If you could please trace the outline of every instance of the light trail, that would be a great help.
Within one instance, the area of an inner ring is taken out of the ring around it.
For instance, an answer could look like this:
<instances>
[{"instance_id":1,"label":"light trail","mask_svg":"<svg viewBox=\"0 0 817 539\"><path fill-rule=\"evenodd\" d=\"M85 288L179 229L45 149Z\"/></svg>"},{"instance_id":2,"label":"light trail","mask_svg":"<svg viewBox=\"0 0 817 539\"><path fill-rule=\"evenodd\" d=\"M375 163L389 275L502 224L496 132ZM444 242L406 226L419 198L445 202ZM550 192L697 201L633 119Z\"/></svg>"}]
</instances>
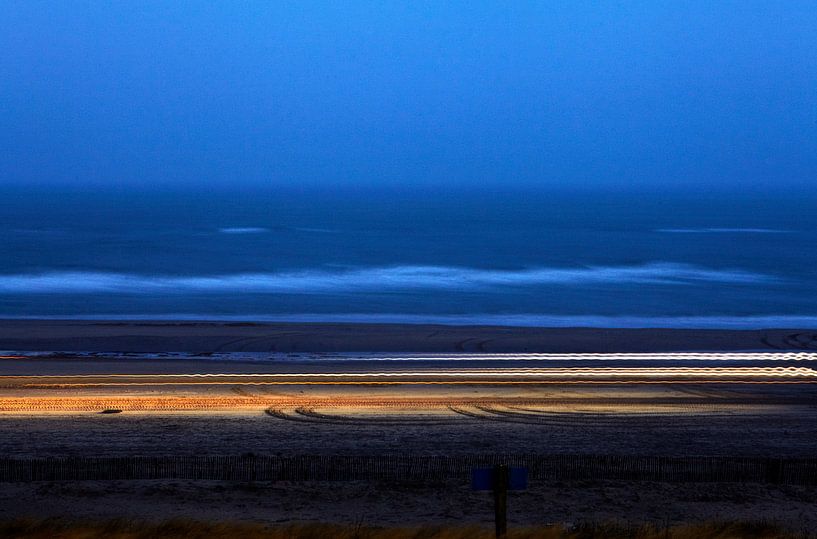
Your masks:
<instances>
[{"instance_id":1,"label":"light trail","mask_svg":"<svg viewBox=\"0 0 817 539\"><path fill-rule=\"evenodd\" d=\"M700 402L756 406L759 414L769 405L817 407L817 353L717 353L693 352L687 353L547 354L425 354L362 357L326 356L311 360L278 355L279 360L260 363L230 361L210 362L194 360L184 365L131 356L119 363L114 356L101 363L93 360L7 362L7 375L0 375L0 413L91 412L113 409L133 411L259 410L275 406L313 406L347 410L362 406L401 411L467 405L516 405L555 406L569 395L568 409L581 412L598 394L629 411L669 398L671 406L692 406L681 414L694 414ZM641 397L638 387L676 383L676 394L666 387L658 391L646 390ZM728 384L730 389L723 394L711 388ZM628 390L597 392L603 386ZM408 389L434 385L434 391ZM549 388L571 388L563 394ZM697 384L711 386L704 392ZM1 357L17 352L5 351ZM141 371L129 373L122 369Z\"/></svg>"},{"instance_id":2,"label":"light trail","mask_svg":"<svg viewBox=\"0 0 817 539\"><path fill-rule=\"evenodd\" d=\"M646 418L660 414L709 417L714 408L730 414L752 412L766 415L771 407L779 412L796 413L798 417L813 419L815 411L814 401L799 399L796 403L784 398L751 397L738 403L709 400L701 396L697 403L683 402L666 402L655 405L650 398L618 398L600 403L590 395L564 401L546 397L486 395L480 396L455 395L432 397L419 397L396 393L389 395L370 396L365 393L349 393L319 396L303 395L260 395L245 397L214 392L207 394L188 395L116 396L72 395L54 396L0 397L0 413L15 412L97 412L108 409L117 409L125 411L193 411L218 410L227 411L296 408L318 408L356 414L361 407L387 413L398 411L449 410L453 406L539 408L538 412L570 417L566 414L584 415L589 407L601 413L615 415L639 415Z\"/></svg>"},{"instance_id":3,"label":"light trail","mask_svg":"<svg viewBox=\"0 0 817 539\"><path fill-rule=\"evenodd\" d=\"M46 375L42 378L59 379L115 378L140 378L151 379L176 378L331 378L424 377L506 377L542 377L563 378L588 377L657 377L702 376L775 377L779 376L812 377L817 378L817 370L805 367L761 367L727 368L684 367L670 368L626 368L601 367L597 368L571 368L567 369L549 368L457 370L397 371L391 372L387 371L332 373L323 372L307 373L202 373L180 374L108 374ZM37 376L22 376L18 378L36 378ZM15 378L13 375L0 378Z\"/></svg>"},{"instance_id":4,"label":"light trail","mask_svg":"<svg viewBox=\"0 0 817 539\"><path fill-rule=\"evenodd\" d=\"M678 383L701 385L725 384L758 385L809 385L817 383L815 380L789 380L777 379L773 380L717 379L700 379L690 378L681 380L580 380L491 380L478 382L473 380L429 380L419 381L415 380L385 381L362 380L356 381L270 381L266 380L249 382L246 385L279 386L398 386L406 385L419 386L473 386L480 383L492 386L579 386L596 385L611 386L634 385L662 385ZM97 383L60 384L27 384L19 386L28 389L63 389L68 388L129 387L185 386L191 384L174 382L99 382ZM213 386L237 386L240 382L219 381L198 382L194 385Z\"/></svg>"},{"instance_id":5,"label":"light trail","mask_svg":"<svg viewBox=\"0 0 817 539\"><path fill-rule=\"evenodd\" d=\"M817 361L817 352L745 352L723 353L701 352L671 352L669 353L498 353L418 355L374 356L346 356L328 359L338 359L344 361L450 361L616 361ZM326 361L327 358L319 358L314 361Z\"/></svg>"},{"instance_id":6,"label":"light trail","mask_svg":"<svg viewBox=\"0 0 817 539\"><path fill-rule=\"evenodd\" d=\"M192 372L168 373L160 359L141 364L142 373L113 372L87 373L82 363L75 364L80 371L74 375L59 371L53 374L43 373L49 363L37 364L29 374L11 373L0 376L0 386L11 387L147 386L160 385L278 384L283 385L314 384L463 384L682 383L817 383L816 354L804 352L748 352L726 353L684 352L680 353L548 354L535 353L517 354L418 354L414 355L337 357L310 360L272 361L257 370L245 364L241 369L252 369L256 372L235 372L237 363L223 362L232 372ZM103 368L110 371L133 365L133 357L128 357L129 361ZM190 363L198 371L202 365L214 366L218 363ZM456 366L450 362L479 362L487 363ZM155 365L158 373L144 373L149 365ZM87 365L99 365L90 361Z\"/></svg>"},{"instance_id":7,"label":"light trail","mask_svg":"<svg viewBox=\"0 0 817 539\"><path fill-rule=\"evenodd\" d=\"M639 367L511 368L469 369L437 369L401 371L269 373L200 373L178 374L84 374L62 375L2 376L0 380L10 381L19 380L33 386L39 380L52 385L77 383L82 385L129 384L147 385L151 384L230 383L286 382L294 384L315 382L326 383L336 383L362 381L414 381L428 383L478 383L504 380L510 383L521 383L533 381L572 381L595 380L628 381L649 380L665 382L696 380L715 380L726 379L744 381L786 379L817 381L817 369L801 366L767 367Z\"/></svg>"}]
</instances>

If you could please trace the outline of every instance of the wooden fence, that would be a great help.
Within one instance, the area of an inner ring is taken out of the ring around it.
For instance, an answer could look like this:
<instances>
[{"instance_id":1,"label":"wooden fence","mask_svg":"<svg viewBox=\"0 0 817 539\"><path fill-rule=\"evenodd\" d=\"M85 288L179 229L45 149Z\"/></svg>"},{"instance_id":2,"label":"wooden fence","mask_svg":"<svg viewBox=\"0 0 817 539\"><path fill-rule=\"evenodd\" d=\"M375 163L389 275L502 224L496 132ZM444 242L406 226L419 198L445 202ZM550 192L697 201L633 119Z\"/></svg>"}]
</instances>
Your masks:
<instances>
[{"instance_id":1,"label":"wooden fence","mask_svg":"<svg viewBox=\"0 0 817 539\"><path fill-rule=\"evenodd\" d=\"M472 468L489 466L499 463L527 467L531 481L606 480L684 482L743 482L793 484L817 484L817 458L799 459L719 457L665 457L574 455L523 455L425 456L409 455L371 456L276 456L245 455L239 456L94 457L76 457L28 459L0 458L0 482L80 480L131 480L170 479L256 481L345 481L370 480L430 482L453 479L467 481Z\"/></svg>"}]
</instances>

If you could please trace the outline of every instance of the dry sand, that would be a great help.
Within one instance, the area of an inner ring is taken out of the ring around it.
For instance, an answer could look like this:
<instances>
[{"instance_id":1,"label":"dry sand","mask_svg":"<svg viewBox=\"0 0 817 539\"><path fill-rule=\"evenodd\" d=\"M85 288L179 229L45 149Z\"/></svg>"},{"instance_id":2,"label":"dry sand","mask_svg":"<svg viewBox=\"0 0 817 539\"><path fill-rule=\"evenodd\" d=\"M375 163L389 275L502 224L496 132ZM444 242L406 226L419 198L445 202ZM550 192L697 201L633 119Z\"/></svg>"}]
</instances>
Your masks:
<instances>
[{"instance_id":1,"label":"dry sand","mask_svg":"<svg viewBox=\"0 0 817 539\"><path fill-rule=\"evenodd\" d=\"M8 456L239 454L382 454L571 453L654 455L718 455L811 457L817 454L817 387L810 385L786 386L586 386L552 387L340 386L226 386L210 386L99 388L33 389L4 390L0 403L1 454ZM99 414L109 408L125 410L118 414Z\"/></svg>"}]
</instances>

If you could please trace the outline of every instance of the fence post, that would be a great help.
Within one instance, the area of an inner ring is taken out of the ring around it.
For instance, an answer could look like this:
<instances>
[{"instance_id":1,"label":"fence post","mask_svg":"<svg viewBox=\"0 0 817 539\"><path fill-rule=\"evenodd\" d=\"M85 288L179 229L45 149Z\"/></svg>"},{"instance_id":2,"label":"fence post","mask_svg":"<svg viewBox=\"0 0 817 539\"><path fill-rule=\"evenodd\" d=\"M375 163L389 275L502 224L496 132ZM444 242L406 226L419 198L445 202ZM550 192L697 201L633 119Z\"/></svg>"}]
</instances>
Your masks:
<instances>
[{"instance_id":1,"label":"fence post","mask_svg":"<svg viewBox=\"0 0 817 539\"><path fill-rule=\"evenodd\" d=\"M495 526L497 539L502 539L506 537L507 533L507 497L509 478L509 468L506 464L495 465L493 475L494 481L493 490L495 506Z\"/></svg>"}]
</instances>

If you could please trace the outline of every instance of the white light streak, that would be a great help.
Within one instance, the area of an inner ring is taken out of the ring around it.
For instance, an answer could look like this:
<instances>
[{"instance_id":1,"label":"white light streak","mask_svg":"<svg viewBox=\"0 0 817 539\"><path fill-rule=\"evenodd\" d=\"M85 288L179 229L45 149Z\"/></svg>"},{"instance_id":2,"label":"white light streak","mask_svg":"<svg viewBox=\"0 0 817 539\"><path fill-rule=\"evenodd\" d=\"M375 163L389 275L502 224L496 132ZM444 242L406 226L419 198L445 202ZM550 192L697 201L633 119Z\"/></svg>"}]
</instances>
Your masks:
<instances>
[{"instance_id":1,"label":"white light streak","mask_svg":"<svg viewBox=\"0 0 817 539\"><path fill-rule=\"evenodd\" d=\"M492 353L407 355L384 356L348 356L321 358L316 361L332 359L343 361L590 361L750 361L817 361L817 352L787 352L783 353L767 352L735 352L723 353L701 352L668 352L666 353Z\"/></svg>"}]
</instances>

